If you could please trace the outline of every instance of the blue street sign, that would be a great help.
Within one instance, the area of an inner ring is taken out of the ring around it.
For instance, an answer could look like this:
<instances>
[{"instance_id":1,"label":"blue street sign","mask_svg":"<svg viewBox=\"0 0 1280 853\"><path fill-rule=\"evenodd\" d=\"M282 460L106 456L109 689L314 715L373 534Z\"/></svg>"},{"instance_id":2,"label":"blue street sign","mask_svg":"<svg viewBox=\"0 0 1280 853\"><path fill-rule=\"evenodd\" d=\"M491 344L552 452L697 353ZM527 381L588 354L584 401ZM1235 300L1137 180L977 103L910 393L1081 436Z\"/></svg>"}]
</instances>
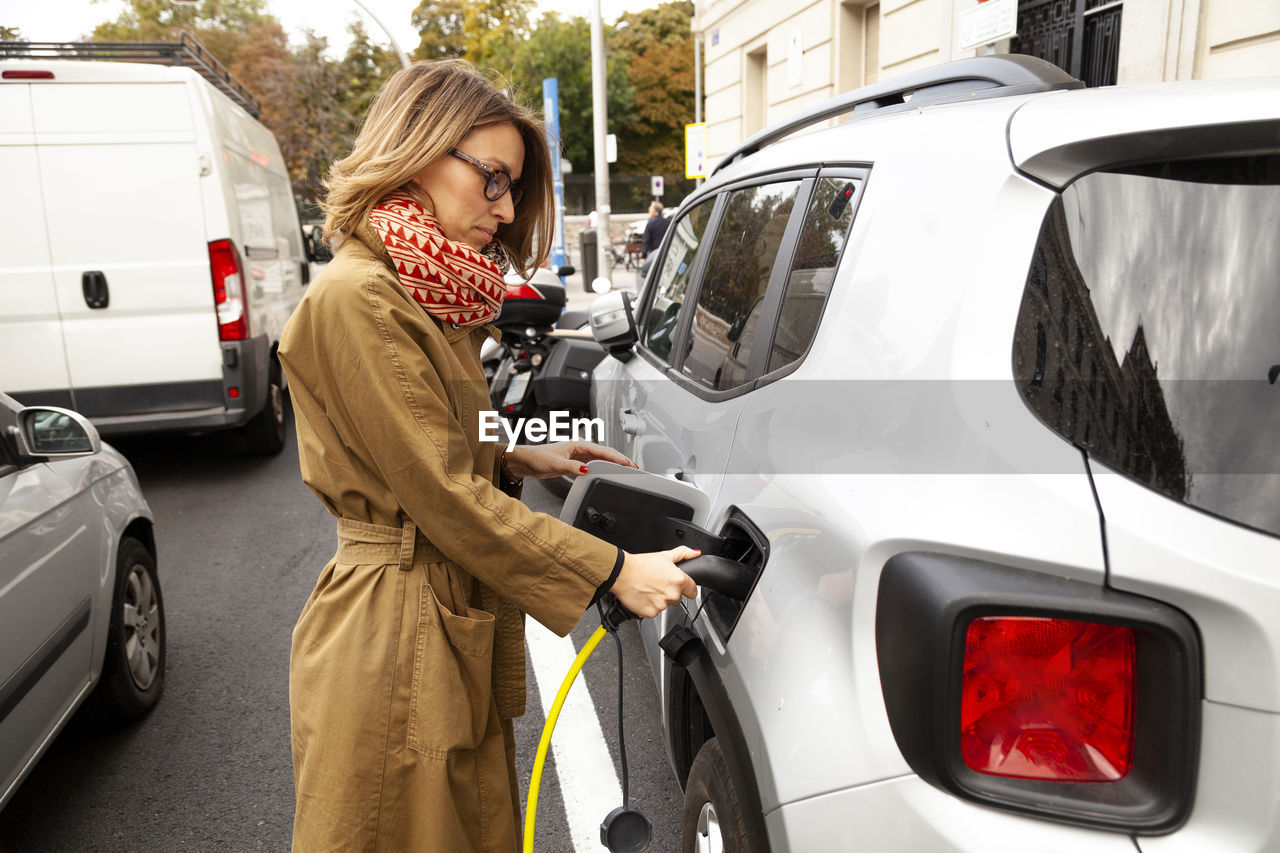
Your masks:
<instances>
[{"instance_id":1,"label":"blue street sign","mask_svg":"<svg viewBox=\"0 0 1280 853\"><path fill-rule=\"evenodd\" d=\"M557 268L566 264L564 216L564 185L561 155L558 84L558 78L544 78L543 84L544 119L550 152L555 203L555 229L551 259L552 266ZM560 280L564 283L563 275Z\"/></svg>"}]
</instances>

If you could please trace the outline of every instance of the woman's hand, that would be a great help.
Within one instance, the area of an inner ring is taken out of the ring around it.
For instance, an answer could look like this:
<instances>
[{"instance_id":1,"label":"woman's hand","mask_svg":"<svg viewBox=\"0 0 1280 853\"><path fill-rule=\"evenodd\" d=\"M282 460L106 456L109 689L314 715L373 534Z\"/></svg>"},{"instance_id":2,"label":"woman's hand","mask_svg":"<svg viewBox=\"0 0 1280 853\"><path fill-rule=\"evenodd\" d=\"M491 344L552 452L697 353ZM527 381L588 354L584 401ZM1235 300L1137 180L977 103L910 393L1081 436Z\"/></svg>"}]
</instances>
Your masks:
<instances>
[{"instance_id":1,"label":"woman's hand","mask_svg":"<svg viewBox=\"0 0 1280 853\"><path fill-rule=\"evenodd\" d=\"M625 553L623 565L610 591L629 611L643 618L652 618L669 606L680 602L682 597L694 598L697 594L697 586L687 574L677 567L677 563L699 556L702 552L683 546L668 551L637 554Z\"/></svg>"},{"instance_id":2,"label":"woman's hand","mask_svg":"<svg viewBox=\"0 0 1280 853\"><path fill-rule=\"evenodd\" d=\"M548 478L566 475L577 475L587 473L586 463L595 460L603 460L631 467L637 467L627 457L611 448L591 442L581 441L570 441L541 445L521 445L505 453L505 461L511 476L518 479L526 477Z\"/></svg>"}]
</instances>

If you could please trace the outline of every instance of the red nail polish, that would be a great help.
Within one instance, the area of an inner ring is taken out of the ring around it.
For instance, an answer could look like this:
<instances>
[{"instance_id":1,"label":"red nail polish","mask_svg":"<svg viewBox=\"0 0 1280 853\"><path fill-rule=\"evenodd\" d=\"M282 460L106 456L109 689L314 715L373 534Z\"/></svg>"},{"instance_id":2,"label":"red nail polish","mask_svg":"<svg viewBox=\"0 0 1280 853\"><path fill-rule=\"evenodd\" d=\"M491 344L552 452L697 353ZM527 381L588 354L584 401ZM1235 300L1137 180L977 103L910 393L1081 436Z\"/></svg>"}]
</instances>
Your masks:
<instances>
[{"instance_id":1,"label":"red nail polish","mask_svg":"<svg viewBox=\"0 0 1280 853\"><path fill-rule=\"evenodd\" d=\"M583 465L579 469L582 474L585 474L589 472L589 470L587 466Z\"/></svg>"}]
</instances>

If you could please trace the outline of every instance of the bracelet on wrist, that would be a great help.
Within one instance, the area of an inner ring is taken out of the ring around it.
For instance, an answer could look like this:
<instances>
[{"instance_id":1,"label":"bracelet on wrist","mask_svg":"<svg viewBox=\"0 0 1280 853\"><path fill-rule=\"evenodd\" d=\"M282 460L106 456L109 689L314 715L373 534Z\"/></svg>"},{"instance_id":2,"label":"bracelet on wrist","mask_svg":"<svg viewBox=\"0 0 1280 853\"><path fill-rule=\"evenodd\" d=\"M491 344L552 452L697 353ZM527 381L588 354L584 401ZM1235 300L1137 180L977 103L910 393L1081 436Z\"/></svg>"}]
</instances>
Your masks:
<instances>
[{"instance_id":1,"label":"bracelet on wrist","mask_svg":"<svg viewBox=\"0 0 1280 853\"><path fill-rule=\"evenodd\" d=\"M502 488L509 490L513 490L522 486L523 482L523 477L516 477L512 472L507 462L507 455L506 451L501 451L499 458L500 476Z\"/></svg>"}]
</instances>

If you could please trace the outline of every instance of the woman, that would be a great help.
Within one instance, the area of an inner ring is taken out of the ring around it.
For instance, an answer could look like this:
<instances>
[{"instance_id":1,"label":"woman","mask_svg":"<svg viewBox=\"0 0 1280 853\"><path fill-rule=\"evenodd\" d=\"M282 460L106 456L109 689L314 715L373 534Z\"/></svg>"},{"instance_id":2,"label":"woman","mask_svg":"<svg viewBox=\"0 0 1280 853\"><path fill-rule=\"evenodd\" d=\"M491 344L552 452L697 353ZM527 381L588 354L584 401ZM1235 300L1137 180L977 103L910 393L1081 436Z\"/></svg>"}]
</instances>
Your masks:
<instances>
[{"instance_id":1,"label":"woman","mask_svg":"<svg viewBox=\"0 0 1280 853\"><path fill-rule=\"evenodd\" d=\"M611 449L580 441L499 453L500 444L480 441L480 411L489 402L478 352L505 292L499 265L510 259L525 273L548 256L553 206L548 152L539 123L462 62L420 63L397 73L379 93L349 156L334 165L327 190L325 236L343 240L333 260L292 315L279 348L295 406L302 477L338 520L339 545L295 627L291 658L290 697L296 796L294 850L368 850L511 851L519 848L519 810L511 720L525 708L524 613L564 636L598 594L610 589L633 612L649 617L697 589L675 563L697 554L689 549L633 556L522 505L514 496L523 477L581 473L592 458L631 464Z\"/></svg>"}]
</instances>

